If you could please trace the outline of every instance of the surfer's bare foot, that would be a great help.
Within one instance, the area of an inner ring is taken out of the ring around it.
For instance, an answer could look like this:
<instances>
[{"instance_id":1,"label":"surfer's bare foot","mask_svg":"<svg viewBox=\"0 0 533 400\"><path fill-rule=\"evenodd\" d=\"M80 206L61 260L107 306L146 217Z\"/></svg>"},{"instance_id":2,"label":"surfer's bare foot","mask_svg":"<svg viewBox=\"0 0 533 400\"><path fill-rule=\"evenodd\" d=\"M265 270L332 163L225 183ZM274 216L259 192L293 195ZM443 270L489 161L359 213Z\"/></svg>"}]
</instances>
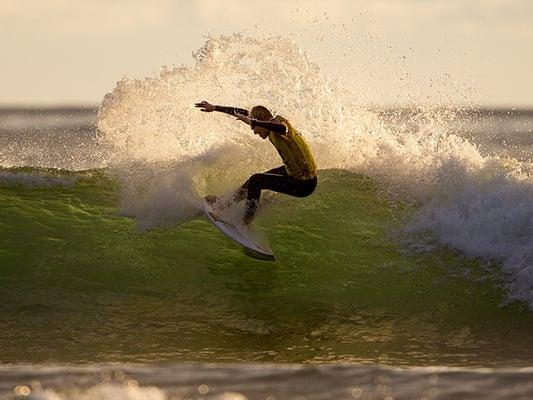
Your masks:
<instances>
[{"instance_id":1,"label":"surfer's bare foot","mask_svg":"<svg viewBox=\"0 0 533 400\"><path fill-rule=\"evenodd\" d=\"M212 195L209 195L204 197L204 198L209 204L213 206L216 202L216 207L220 210L224 210L230 208L234 203L232 200L222 201L222 199L216 196Z\"/></svg>"}]
</instances>

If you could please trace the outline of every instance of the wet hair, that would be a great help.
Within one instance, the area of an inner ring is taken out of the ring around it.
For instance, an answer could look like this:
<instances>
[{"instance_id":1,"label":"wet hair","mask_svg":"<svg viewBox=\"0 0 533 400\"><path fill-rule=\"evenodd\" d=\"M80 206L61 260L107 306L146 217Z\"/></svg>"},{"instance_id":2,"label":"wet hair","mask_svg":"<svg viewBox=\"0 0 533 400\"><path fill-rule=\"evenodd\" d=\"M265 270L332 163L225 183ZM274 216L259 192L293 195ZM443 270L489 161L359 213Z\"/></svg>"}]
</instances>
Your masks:
<instances>
[{"instance_id":1,"label":"wet hair","mask_svg":"<svg viewBox=\"0 0 533 400\"><path fill-rule=\"evenodd\" d=\"M258 105L251 108L250 112L250 116L255 119L263 121L270 121L273 117L272 113L265 107L261 105Z\"/></svg>"}]
</instances>

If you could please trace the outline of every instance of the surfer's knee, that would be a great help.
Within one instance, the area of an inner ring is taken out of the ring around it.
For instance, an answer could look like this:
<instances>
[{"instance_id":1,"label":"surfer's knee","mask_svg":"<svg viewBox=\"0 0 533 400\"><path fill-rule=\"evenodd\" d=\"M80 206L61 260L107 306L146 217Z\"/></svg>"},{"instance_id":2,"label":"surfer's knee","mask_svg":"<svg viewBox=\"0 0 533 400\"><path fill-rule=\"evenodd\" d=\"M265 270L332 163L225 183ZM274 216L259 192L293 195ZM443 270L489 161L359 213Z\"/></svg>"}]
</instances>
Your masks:
<instances>
[{"instance_id":1,"label":"surfer's knee","mask_svg":"<svg viewBox=\"0 0 533 400\"><path fill-rule=\"evenodd\" d=\"M257 173L250 176L250 178L248 180L248 186L253 185L257 186L258 184L259 186L263 179L263 174L259 173Z\"/></svg>"},{"instance_id":2,"label":"surfer's knee","mask_svg":"<svg viewBox=\"0 0 533 400\"><path fill-rule=\"evenodd\" d=\"M254 174L248 179L247 184L247 188L248 192L253 191L251 192L260 191L262 187L263 178L263 175L259 173L255 174Z\"/></svg>"}]
</instances>

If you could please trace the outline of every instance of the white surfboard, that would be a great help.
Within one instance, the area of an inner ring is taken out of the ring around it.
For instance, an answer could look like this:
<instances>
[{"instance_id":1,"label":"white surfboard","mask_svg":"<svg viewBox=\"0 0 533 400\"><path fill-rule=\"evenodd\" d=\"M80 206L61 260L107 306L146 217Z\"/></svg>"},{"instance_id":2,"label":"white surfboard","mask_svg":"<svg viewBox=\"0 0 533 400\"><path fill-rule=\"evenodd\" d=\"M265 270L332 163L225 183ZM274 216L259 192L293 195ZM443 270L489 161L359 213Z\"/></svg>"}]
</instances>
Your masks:
<instances>
[{"instance_id":1,"label":"white surfboard","mask_svg":"<svg viewBox=\"0 0 533 400\"><path fill-rule=\"evenodd\" d=\"M263 244L256 243L246 227L236 225L230 221L224 219L224 216L211 204L204 199L202 199L202 209L204 213L213 225L219 229L223 234L244 248L246 254L252 257L267 260L275 260L272 250Z\"/></svg>"}]
</instances>

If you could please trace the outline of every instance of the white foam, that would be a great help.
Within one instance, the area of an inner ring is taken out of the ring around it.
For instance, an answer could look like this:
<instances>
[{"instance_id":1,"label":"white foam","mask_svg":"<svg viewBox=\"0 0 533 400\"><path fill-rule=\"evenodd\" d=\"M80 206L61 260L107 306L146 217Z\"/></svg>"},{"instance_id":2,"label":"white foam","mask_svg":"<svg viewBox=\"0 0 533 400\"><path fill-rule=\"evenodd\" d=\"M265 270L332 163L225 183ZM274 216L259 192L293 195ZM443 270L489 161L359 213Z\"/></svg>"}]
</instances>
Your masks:
<instances>
[{"instance_id":1,"label":"white foam","mask_svg":"<svg viewBox=\"0 0 533 400\"><path fill-rule=\"evenodd\" d=\"M109 384L103 383L87 389L81 389L58 391L51 389L44 389L38 388L29 392L28 398L34 400L164 400L168 399L165 393L161 390L155 387L141 387L134 385L130 385Z\"/></svg>"},{"instance_id":2,"label":"white foam","mask_svg":"<svg viewBox=\"0 0 533 400\"><path fill-rule=\"evenodd\" d=\"M474 180L475 175L468 177L472 180L471 184L465 184L451 192L448 199L435 198L424 206L414 221L408 224L405 230L410 233L419 233L432 232L438 244L461 250L470 257L478 257L502 263L504 271L510 275L507 284L510 299L526 300L533 307L533 180L529 178L519 179L511 174L505 179L498 177L491 177L482 184Z\"/></svg>"}]
</instances>

